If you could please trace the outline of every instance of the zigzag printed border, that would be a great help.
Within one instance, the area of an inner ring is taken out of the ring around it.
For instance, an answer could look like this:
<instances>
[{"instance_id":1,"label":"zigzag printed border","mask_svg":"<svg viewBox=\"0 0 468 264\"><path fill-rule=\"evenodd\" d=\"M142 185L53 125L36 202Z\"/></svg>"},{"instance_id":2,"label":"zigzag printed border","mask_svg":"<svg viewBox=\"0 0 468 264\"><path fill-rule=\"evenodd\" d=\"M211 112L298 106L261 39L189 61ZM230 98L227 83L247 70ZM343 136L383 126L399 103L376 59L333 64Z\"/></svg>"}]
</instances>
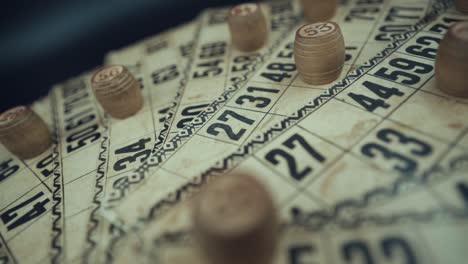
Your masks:
<instances>
[{"instance_id":1,"label":"zigzag printed border","mask_svg":"<svg viewBox=\"0 0 468 264\"><path fill-rule=\"evenodd\" d=\"M284 119L264 133L260 135L212 167L190 182L184 185L164 199L153 206L146 217L140 219L138 223L143 223L147 221L156 219L176 204L177 204L196 191L205 183L210 181L210 179L226 172L235 165L253 153L267 142L275 138L288 128L297 123L304 118L322 104L347 87L362 75L392 53L403 44L403 41L407 40L414 35L428 23L437 17L437 15L446 10L452 2L448 0L441 0L434 5L431 12L409 30L401 35L400 39L391 44L375 57L349 75L343 80L326 91L311 102L300 109L291 116ZM333 215L338 215L338 212L352 205L348 205L353 201L346 201L336 205ZM164 153L156 158L160 159Z\"/></svg>"},{"instance_id":2,"label":"zigzag printed border","mask_svg":"<svg viewBox=\"0 0 468 264\"><path fill-rule=\"evenodd\" d=\"M301 228L311 232L321 231L325 228L333 228L335 227L346 230L351 230L366 226L382 227L394 225L400 223L410 224L413 223L427 223L442 220L468 220L468 208L456 209L451 210L446 208L438 207L422 212L405 212L394 214L390 216L369 215L365 214L350 219L345 217L337 218L322 212L312 212L302 219L296 219L281 226L280 230L291 228ZM420 188L435 178L451 176L458 172L462 172L468 170L468 152L451 160L447 168L438 167L437 169L426 172L420 180L411 179L403 176L390 188L386 192L383 189L378 195L385 195L394 196L406 192L413 191L415 188L406 188L410 185ZM168 244L181 246L187 244L187 240L191 239L190 230L181 230L183 231L165 232L153 240L154 247L162 247ZM363 202L355 201L357 202L352 204L358 208L363 208L361 204L370 205L369 195L364 197Z\"/></svg>"},{"instance_id":3,"label":"zigzag printed border","mask_svg":"<svg viewBox=\"0 0 468 264\"><path fill-rule=\"evenodd\" d=\"M210 181L211 179L228 171L236 164L243 160L250 155L267 142L275 138L289 127L295 124L304 118L322 104L347 87L362 75L392 53L406 41L422 29L428 23L436 18L452 4L452 0L439 0L433 4L431 12L429 13L409 30L401 34L397 40L389 45L372 59L354 71L341 81L326 91L321 95L289 117L284 119L279 123L240 148L232 154L188 183L184 185L164 199L152 206L147 216L140 218L137 224L132 228L135 230L149 221L156 220L168 210L192 195L205 183ZM199 126L197 122L198 117L202 120L207 118L218 109L209 107L187 126L187 130L183 131L170 141L174 144L167 146L158 151L156 154L148 159L148 164L143 164L136 172L142 181L150 166L151 167L157 166L181 144L192 135ZM353 200L348 200L337 204L331 216L324 215L318 220L319 226L324 222L332 219L337 220L341 212L349 208L367 206L372 197L378 197L381 190L374 190L365 195L363 202L360 203ZM222 96L212 104L218 106L223 102L227 101L228 97ZM266 55L268 55L280 45L280 41L273 45ZM113 248L107 248L109 254Z\"/></svg>"},{"instance_id":4,"label":"zigzag printed border","mask_svg":"<svg viewBox=\"0 0 468 264\"><path fill-rule=\"evenodd\" d=\"M105 184L107 168L107 160L109 148L109 119L108 114L105 114L104 119L104 128L102 132L103 137L101 143L99 157L98 156L99 164L97 170L96 181L94 187L95 193L92 202L94 206L88 220L88 229L86 235L86 248L83 253L83 259L84 263L92 263L91 259L91 255L96 248L98 242L93 238L93 234L98 231L98 228L100 224L100 219L102 216L98 213L101 209L102 205L102 201L105 189Z\"/></svg>"},{"instance_id":5,"label":"zigzag printed border","mask_svg":"<svg viewBox=\"0 0 468 264\"><path fill-rule=\"evenodd\" d=\"M57 105L57 97L53 91L51 94L52 99L51 102L51 108L53 123L52 127L51 136L53 147L54 164L56 168L53 173L53 185L54 189L52 195L52 199L54 202L52 209L52 215L54 219L52 227L52 237L51 248L52 252L51 263L60 263L63 252L63 240L62 236L63 230L63 197L62 199L63 191L62 164L60 164L59 141L58 112Z\"/></svg>"},{"instance_id":6,"label":"zigzag printed border","mask_svg":"<svg viewBox=\"0 0 468 264\"><path fill-rule=\"evenodd\" d=\"M259 68L277 49L284 39L289 35L291 30L295 27L300 20L301 14L297 15L293 13L290 18L292 23L286 27L273 45L269 47L268 51L264 55L259 57L255 63L235 82L226 88L225 92L213 102L200 114L191 122L185 126L181 131L168 142L163 142L168 135L162 135L157 144L161 145L164 144L163 148L153 149L154 153L138 168L130 175L125 175L113 183L113 198L109 202L116 203L124 199L131 186L141 183L149 173L150 167L156 167L175 151L188 139L218 111L238 89L242 88L245 83ZM283 4L286 2L280 2L276 3L270 3L271 5L278 4ZM173 102L177 105L177 99ZM171 112L171 116L176 114ZM112 208L111 204L108 208ZM169 120L167 122L173 122Z\"/></svg>"},{"instance_id":7,"label":"zigzag printed border","mask_svg":"<svg viewBox=\"0 0 468 264\"><path fill-rule=\"evenodd\" d=\"M105 199L104 195L108 161L109 141L109 115L106 113L103 119L104 127L102 132L103 136L100 146L99 155L98 159L99 163L97 170L96 181L94 186L95 192L92 202L94 206L90 215L88 222L89 227L86 234L86 248L82 256L83 261L86 263L92 263L91 257L99 242L93 236L98 230L102 216L100 211L105 203L104 199ZM164 127L161 133L157 138L152 151L154 153L165 139L166 135L171 123L166 121L174 115L172 108L176 106L178 101L177 97L181 97L180 96L190 70L189 67L193 60L192 54L189 54L190 57L188 62L184 69L184 74L177 89L177 93L170 107L171 107L165 119ZM197 25L197 29L194 35L197 37L199 35L200 25ZM112 255L106 255L107 262L112 262Z\"/></svg>"},{"instance_id":8,"label":"zigzag printed border","mask_svg":"<svg viewBox=\"0 0 468 264\"><path fill-rule=\"evenodd\" d=\"M114 194L111 202L117 203L125 198L128 189L133 185L141 183L149 173L149 168L156 167L181 146L187 140L195 134L201 126L205 124L231 97L238 89L242 88L245 83L263 64L277 49L282 42L290 33L292 29L298 25L301 15L292 14L291 17L291 25L288 25L273 45L269 47L266 53L258 57L256 62L235 82L226 88L225 92L221 95L199 114L193 121L188 124L175 136L168 142L164 142L167 136L162 134L157 144L162 147L153 149L153 155L143 162L144 163L130 175L127 175L114 182L113 187ZM274 3L277 4L283 4L287 1ZM176 115L171 110L171 116ZM112 208L111 204L108 208ZM173 102L176 103L177 99ZM172 122L170 119L168 122Z\"/></svg>"},{"instance_id":9,"label":"zigzag printed border","mask_svg":"<svg viewBox=\"0 0 468 264\"><path fill-rule=\"evenodd\" d=\"M155 153L166 141L170 127L171 127L184 91L189 78L189 75L193 65L195 58L195 49L193 43L197 43L200 36L202 21L200 16L197 22L197 28L192 41L192 45L190 49L189 59L184 67L183 76L180 81L178 86L176 95L170 105L164 121L163 128L157 137L151 153Z\"/></svg>"}]
</instances>

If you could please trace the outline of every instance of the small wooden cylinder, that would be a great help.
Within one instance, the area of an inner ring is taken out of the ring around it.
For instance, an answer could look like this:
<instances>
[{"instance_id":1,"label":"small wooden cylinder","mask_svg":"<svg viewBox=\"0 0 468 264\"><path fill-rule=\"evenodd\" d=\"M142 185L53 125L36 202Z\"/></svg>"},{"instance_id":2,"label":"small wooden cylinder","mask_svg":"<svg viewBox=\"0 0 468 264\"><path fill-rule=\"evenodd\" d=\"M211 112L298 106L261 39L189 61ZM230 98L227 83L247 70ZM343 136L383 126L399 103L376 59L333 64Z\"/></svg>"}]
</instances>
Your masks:
<instances>
[{"instance_id":1,"label":"small wooden cylinder","mask_svg":"<svg viewBox=\"0 0 468 264\"><path fill-rule=\"evenodd\" d=\"M330 19L335 15L337 7L337 0L301 0L302 5L304 14L305 21L312 23L317 22L326 21Z\"/></svg>"},{"instance_id":2,"label":"small wooden cylinder","mask_svg":"<svg viewBox=\"0 0 468 264\"><path fill-rule=\"evenodd\" d=\"M254 177L243 174L237 174L224 177L216 180L204 189L197 199L193 212L195 233L202 251L211 264L240 264L271 264L274 256L277 240L277 231L278 225L276 213L272 198L265 188Z\"/></svg>"},{"instance_id":3,"label":"small wooden cylinder","mask_svg":"<svg viewBox=\"0 0 468 264\"><path fill-rule=\"evenodd\" d=\"M95 96L105 111L109 113L112 117L123 119L136 114L143 106L143 100L138 81L133 76L126 67L119 65L112 65L110 66L106 66L97 70L91 78L91 83Z\"/></svg>"},{"instance_id":4,"label":"small wooden cylinder","mask_svg":"<svg viewBox=\"0 0 468 264\"><path fill-rule=\"evenodd\" d=\"M228 21L231 36L231 40L234 47L241 51L246 52L254 51L261 48L266 43L268 36L268 30L266 20L259 4L251 3L246 3L235 6L231 9L229 14Z\"/></svg>"},{"instance_id":5,"label":"small wooden cylinder","mask_svg":"<svg viewBox=\"0 0 468 264\"><path fill-rule=\"evenodd\" d=\"M463 13L468 14L468 0L455 0L455 5L457 10Z\"/></svg>"},{"instance_id":6,"label":"small wooden cylinder","mask_svg":"<svg viewBox=\"0 0 468 264\"><path fill-rule=\"evenodd\" d=\"M319 23L308 24L301 27L297 30L296 35L294 49L294 54L297 70L303 81L309 84L316 85L329 83L335 80L340 76L345 60L345 46L343 37L339 26L333 22L317 22Z\"/></svg>"},{"instance_id":7,"label":"small wooden cylinder","mask_svg":"<svg viewBox=\"0 0 468 264\"><path fill-rule=\"evenodd\" d=\"M441 42L438 48L436 58L435 66L436 86L442 91L450 95L464 98L468 98L468 21L462 21L464 22L459 22L450 27Z\"/></svg>"},{"instance_id":8,"label":"small wooden cylinder","mask_svg":"<svg viewBox=\"0 0 468 264\"><path fill-rule=\"evenodd\" d=\"M22 159L32 159L48 149L51 144L51 139L48 127L42 119L32 110L26 106L18 106L7 111L0 115L0 140L7 149L12 153Z\"/></svg>"}]
</instances>

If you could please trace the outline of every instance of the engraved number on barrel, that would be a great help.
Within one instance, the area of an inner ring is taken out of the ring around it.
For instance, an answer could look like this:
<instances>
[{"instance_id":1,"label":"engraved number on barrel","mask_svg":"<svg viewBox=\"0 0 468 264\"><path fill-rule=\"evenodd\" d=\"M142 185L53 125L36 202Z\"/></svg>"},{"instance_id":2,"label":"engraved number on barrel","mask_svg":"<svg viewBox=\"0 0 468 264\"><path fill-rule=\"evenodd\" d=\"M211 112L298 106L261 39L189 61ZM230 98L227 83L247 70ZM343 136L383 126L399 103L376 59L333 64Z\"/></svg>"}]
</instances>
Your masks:
<instances>
[{"instance_id":1,"label":"engraved number on barrel","mask_svg":"<svg viewBox=\"0 0 468 264\"><path fill-rule=\"evenodd\" d=\"M272 150L265 155L265 159L269 162L274 165L278 165L281 159L283 159L287 162L290 176L296 180L300 181L308 175L313 172L313 168L310 166L306 166L305 168L299 169L297 165L297 161L293 155L282 149L277 148ZM298 146L302 147L312 157L316 160L322 163L326 160L325 157L316 150L300 135L296 133L281 144L284 146L290 151L294 150Z\"/></svg>"},{"instance_id":2,"label":"engraved number on barrel","mask_svg":"<svg viewBox=\"0 0 468 264\"><path fill-rule=\"evenodd\" d=\"M234 15L239 16L245 16L254 13L257 9L258 8L256 4L242 4L233 8L231 12L233 16Z\"/></svg>"},{"instance_id":3,"label":"engraved number on barrel","mask_svg":"<svg viewBox=\"0 0 468 264\"><path fill-rule=\"evenodd\" d=\"M361 151L366 157L374 158L379 155L388 160L393 160L397 162L392 168L406 175L411 175L416 172L418 165L417 158L429 156L433 151L432 147L428 144L418 139L407 136L400 132L393 129L388 128L380 130L377 134L377 138L381 142L377 143L368 143L362 147ZM393 144L401 144L410 147L410 156L406 156L390 149Z\"/></svg>"},{"instance_id":4,"label":"engraved number on barrel","mask_svg":"<svg viewBox=\"0 0 468 264\"><path fill-rule=\"evenodd\" d=\"M45 205L49 202L49 198L42 198L44 194L42 191L32 197L9 209L0 215L0 218L5 225L7 226L7 230L10 231L21 225L26 223L39 216L46 212L46 208ZM20 216L20 211L22 211L32 205L32 208L26 211Z\"/></svg>"},{"instance_id":5,"label":"engraved number on barrel","mask_svg":"<svg viewBox=\"0 0 468 264\"><path fill-rule=\"evenodd\" d=\"M223 130L228 136L231 140L237 141L244 135L247 130L243 128L238 131L239 132L234 132L234 131L229 124L221 123L214 123L208 127L207 132L209 134L216 136L220 133L219 129ZM238 120L245 124L252 125L255 121L230 110L225 110L218 118L217 120L224 122L228 122L229 121L231 116L234 119Z\"/></svg>"},{"instance_id":6,"label":"engraved number on barrel","mask_svg":"<svg viewBox=\"0 0 468 264\"><path fill-rule=\"evenodd\" d=\"M300 35L303 37L316 37L324 35L329 32L333 31L336 27L332 24L328 23L317 23L306 26L300 30Z\"/></svg>"}]
</instances>

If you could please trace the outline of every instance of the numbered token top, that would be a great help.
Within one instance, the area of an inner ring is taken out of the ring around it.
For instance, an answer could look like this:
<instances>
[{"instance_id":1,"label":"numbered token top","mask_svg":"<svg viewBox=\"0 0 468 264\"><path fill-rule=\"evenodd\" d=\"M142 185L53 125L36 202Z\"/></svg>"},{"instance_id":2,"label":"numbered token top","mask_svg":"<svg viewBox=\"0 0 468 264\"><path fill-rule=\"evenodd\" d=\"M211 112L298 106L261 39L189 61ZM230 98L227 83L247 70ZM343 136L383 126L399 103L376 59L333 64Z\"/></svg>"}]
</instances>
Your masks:
<instances>
[{"instance_id":1,"label":"numbered token top","mask_svg":"<svg viewBox=\"0 0 468 264\"><path fill-rule=\"evenodd\" d=\"M236 6L231 9L231 15L236 16L246 16L255 13L259 8L258 4L250 3L244 3L246 4L241 4Z\"/></svg>"},{"instance_id":2,"label":"numbered token top","mask_svg":"<svg viewBox=\"0 0 468 264\"><path fill-rule=\"evenodd\" d=\"M127 118L137 113L143 106L143 100L139 83L130 72L127 68L121 65L113 65L109 66L106 66L97 70L91 78L91 82L96 98L107 113L116 118Z\"/></svg>"},{"instance_id":3,"label":"numbered token top","mask_svg":"<svg viewBox=\"0 0 468 264\"><path fill-rule=\"evenodd\" d=\"M297 34L299 37L304 38L318 38L326 36L336 32L337 31L337 27L336 23L332 22L317 22L319 23L308 24L303 26L298 29Z\"/></svg>"},{"instance_id":4,"label":"numbered token top","mask_svg":"<svg viewBox=\"0 0 468 264\"><path fill-rule=\"evenodd\" d=\"M95 85L96 84L104 82L108 82L111 81L124 72L124 67L120 65L112 65L110 66L99 69L94 75L93 74L92 81Z\"/></svg>"},{"instance_id":5,"label":"numbered token top","mask_svg":"<svg viewBox=\"0 0 468 264\"><path fill-rule=\"evenodd\" d=\"M110 65L99 69L95 72L91 79L91 83L93 88L98 95L103 96L112 96L120 93L126 91L124 90L130 89L132 85L136 82L132 75L127 68L121 65Z\"/></svg>"},{"instance_id":6,"label":"numbered token top","mask_svg":"<svg viewBox=\"0 0 468 264\"><path fill-rule=\"evenodd\" d=\"M0 131L5 131L26 121L32 116L32 111L29 107L23 106L17 106L5 112L0 115Z\"/></svg>"},{"instance_id":7,"label":"numbered token top","mask_svg":"<svg viewBox=\"0 0 468 264\"><path fill-rule=\"evenodd\" d=\"M18 106L7 111L0 116L0 141L10 152L22 159L29 159L38 155L48 149L51 144L49 129L43 120L30 108L26 106Z\"/></svg>"}]
</instances>

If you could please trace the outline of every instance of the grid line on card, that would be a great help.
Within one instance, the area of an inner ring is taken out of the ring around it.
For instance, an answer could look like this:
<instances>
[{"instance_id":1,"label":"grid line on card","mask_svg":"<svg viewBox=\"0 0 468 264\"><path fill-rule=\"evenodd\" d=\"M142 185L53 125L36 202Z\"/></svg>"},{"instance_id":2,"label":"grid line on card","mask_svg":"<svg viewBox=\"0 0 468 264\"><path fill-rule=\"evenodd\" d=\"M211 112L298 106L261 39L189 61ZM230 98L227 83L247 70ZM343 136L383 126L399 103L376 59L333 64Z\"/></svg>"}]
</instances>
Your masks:
<instances>
[{"instance_id":1,"label":"grid line on card","mask_svg":"<svg viewBox=\"0 0 468 264\"><path fill-rule=\"evenodd\" d=\"M155 160L160 161L166 158L169 154L171 155L177 153L178 149L186 143L186 140L179 140L182 138L188 138L195 134L198 128L208 122L214 117L214 113L222 106L239 87L243 83L253 76L247 77L252 73L256 71L258 66L263 64L263 63L268 56L272 54L281 43L281 39L289 33L287 29L289 29L294 27L296 23L297 17L295 17L295 22L286 29L283 29L281 34L277 41L271 46L265 54L258 59L253 67L252 67L224 92L222 96L218 97L209 107L190 123L185 126L183 130L171 139L170 142L165 142L163 147L156 151L153 156L146 160L150 162L143 163L141 167L135 170L143 180L145 178L140 176L148 173L148 168L151 167ZM113 199L116 201L122 200L123 196L118 199ZM119 189L119 193L123 193Z\"/></svg>"},{"instance_id":2,"label":"grid line on card","mask_svg":"<svg viewBox=\"0 0 468 264\"><path fill-rule=\"evenodd\" d=\"M0 258L0 261L5 261L5 263L9 263L9 259L10 261L11 259L12 263L17 263L17 261L15 257L10 249L9 245L8 244L3 237L3 236L0 232L0 247L4 247L6 255L2 258Z\"/></svg>"},{"instance_id":3,"label":"grid line on card","mask_svg":"<svg viewBox=\"0 0 468 264\"><path fill-rule=\"evenodd\" d=\"M401 42L410 38L437 15L446 9L449 4L445 1L440 1L431 13L411 28L411 30L403 34L399 40L392 44L363 67L352 73L343 81L339 83L332 89L328 90L303 108L298 111L296 115L290 117L282 121L279 129L274 128L265 133L263 137L256 138L246 145L201 175L202 178L206 180L208 177L217 175L221 172L226 172L231 170L237 159L241 160L243 156L249 155L254 150L258 150L263 144L266 141L281 134L282 130L297 122L305 116L314 111L321 105L350 84L355 82L358 79L366 72L374 67L388 55L394 51L402 44ZM164 208L173 206L183 195L179 190L185 190L192 187L197 188L204 180L197 179L197 185L193 182L187 184L171 195L171 200L164 199L152 206L147 217L153 220L155 215L158 215L158 210L165 210Z\"/></svg>"},{"instance_id":4,"label":"grid line on card","mask_svg":"<svg viewBox=\"0 0 468 264\"><path fill-rule=\"evenodd\" d=\"M25 167L29 169L29 170L34 176L35 177L39 180L39 183L40 181L42 185L44 185L49 192L52 193L52 191L48 185L44 182L44 180L40 179L42 178L38 176L40 175L36 175L38 174L32 170L27 163L22 160L21 161Z\"/></svg>"}]
</instances>

